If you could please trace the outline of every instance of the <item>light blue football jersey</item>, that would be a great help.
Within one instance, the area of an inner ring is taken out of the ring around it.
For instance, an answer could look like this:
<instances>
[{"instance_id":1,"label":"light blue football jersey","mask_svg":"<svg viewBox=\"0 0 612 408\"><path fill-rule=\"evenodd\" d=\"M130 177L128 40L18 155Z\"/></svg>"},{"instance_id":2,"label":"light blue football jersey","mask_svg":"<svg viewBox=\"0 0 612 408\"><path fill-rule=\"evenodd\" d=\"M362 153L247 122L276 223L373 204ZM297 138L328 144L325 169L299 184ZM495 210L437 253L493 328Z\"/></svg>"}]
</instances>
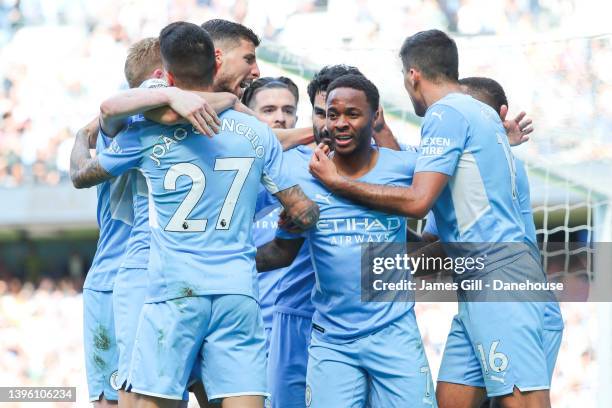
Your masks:
<instances>
[{"instance_id":1,"label":"light blue football jersey","mask_svg":"<svg viewBox=\"0 0 612 408\"><path fill-rule=\"evenodd\" d=\"M261 182L272 194L293 186L282 166L282 148L270 128L252 117L229 109L220 115L222 123L220 132L213 138L202 136L188 125L164 126L146 120L133 123L116 137L111 145L100 156L101 165L112 174L119 174L137 166L146 178L152 203L149 208L149 223L151 227L151 247L149 265L150 280L148 302L162 301L187 296L222 294L240 294L258 298L258 293L254 258L255 252L251 233L258 190Z\"/></svg>"},{"instance_id":2,"label":"light blue football jersey","mask_svg":"<svg viewBox=\"0 0 612 408\"><path fill-rule=\"evenodd\" d=\"M131 180L130 186L132 193L134 209L134 218L132 230L127 244L126 253L122 267L133 269L145 269L148 267L150 244L149 207L148 189L145 177L139 170L129 170L128 174L133 173Z\"/></svg>"},{"instance_id":3,"label":"light blue football jersey","mask_svg":"<svg viewBox=\"0 0 612 408\"><path fill-rule=\"evenodd\" d=\"M308 240L316 278L315 288L312 299L315 309L313 317L313 334L331 343L343 343L362 337L381 329L407 313L413 306L413 302L362 302L361 274L362 244L373 242L379 244L405 242L406 234L406 218L388 214L361 206L343 198L334 195L309 173L307 163L302 163L302 167L294 166L293 171L306 194L320 206L320 217L316 226L301 235ZM380 148L377 163L371 171L358 180L364 182L390 185L407 186L411 184L417 153L397 151ZM277 235L281 238L296 239L296 235L280 230Z\"/></svg>"},{"instance_id":4,"label":"light blue football jersey","mask_svg":"<svg viewBox=\"0 0 612 408\"><path fill-rule=\"evenodd\" d=\"M436 172L449 175L449 181L440 194L433 207L440 238L444 242L484 243L467 246L460 256L482 256L486 253L485 262L489 271L510 262L528 249L521 246L492 244L504 242L523 242L525 234L518 197L515 165L506 134L498 115L492 108L467 95L452 92L428 108L421 130L421 153L417 161L415 172Z\"/></svg>"},{"instance_id":5,"label":"light blue football jersey","mask_svg":"<svg viewBox=\"0 0 612 408\"><path fill-rule=\"evenodd\" d=\"M536 233L530 198L530 191L529 182L524 162L515 157L516 173L516 184L520 208L525 228L525 240L539 252L538 247Z\"/></svg>"},{"instance_id":6,"label":"light blue football jersey","mask_svg":"<svg viewBox=\"0 0 612 408\"><path fill-rule=\"evenodd\" d=\"M130 235L134 218L131 185L134 175L126 174L97 185L97 220L99 228L99 237L96 252L84 283L84 288L101 291L109 291L113 289L115 276L123 261L127 242ZM96 146L97 153L104 151L111 143L111 139L100 132L97 139Z\"/></svg>"},{"instance_id":7,"label":"light blue football jersey","mask_svg":"<svg viewBox=\"0 0 612 408\"><path fill-rule=\"evenodd\" d=\"M272 309L278 293L278 281L285 268L275 270L257 274L259 289L259 301L261 308L265 329L271 329L272 325L272 318L273 314ZM277 207L262 218L256 220L253 225L253 242L256 247L261 246L273 240L277 229L280 210L281 209Z\"/></svg>"}]
</instances>

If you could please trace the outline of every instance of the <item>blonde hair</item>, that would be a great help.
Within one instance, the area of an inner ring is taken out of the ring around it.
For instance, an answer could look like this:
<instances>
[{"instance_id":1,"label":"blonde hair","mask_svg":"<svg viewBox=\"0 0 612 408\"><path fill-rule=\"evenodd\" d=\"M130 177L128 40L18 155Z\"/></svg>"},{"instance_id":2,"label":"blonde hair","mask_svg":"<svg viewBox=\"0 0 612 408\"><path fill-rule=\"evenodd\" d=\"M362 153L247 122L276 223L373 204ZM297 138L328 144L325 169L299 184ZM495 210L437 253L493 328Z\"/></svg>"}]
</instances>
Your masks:
<instances>
[{"instance_id":1,"label":"blonde hair","mask_svg":"<svg viewBox=\"0 0 612 408\"><path fill-rule=\"evenodd\" d=\"M133 44L129 49L124 68L124 73L130 88L134 88L139 86L144 81L157 69L161 69L162 65L159 38L148 37Z\"/></svg>"}]
</instances>

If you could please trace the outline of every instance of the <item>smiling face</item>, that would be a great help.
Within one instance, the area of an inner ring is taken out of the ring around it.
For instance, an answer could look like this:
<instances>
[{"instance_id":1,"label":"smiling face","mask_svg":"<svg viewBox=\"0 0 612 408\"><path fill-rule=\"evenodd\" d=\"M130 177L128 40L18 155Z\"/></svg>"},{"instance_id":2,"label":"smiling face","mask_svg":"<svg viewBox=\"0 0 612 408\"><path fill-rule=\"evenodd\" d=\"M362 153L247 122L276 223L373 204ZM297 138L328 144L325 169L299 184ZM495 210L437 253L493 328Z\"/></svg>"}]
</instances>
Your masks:
<instances>
[{"instance_id":1,"label":"smiling face","mask_svg":"<svg viewBox=\"0 0 612 408\"><path fill-rule=\"evenodd\" d=\"M331 91L327 98L327 113L326 126L333 141L334 150L341 155L349 155L355 152L369 147L373 131L373 125L375 117L375 113L371 108L363 91L350 88L336 88Z\"/></svg>"},{"instance_id":2,"label":"smiling face","mask_svg":"<svg viewBox=\"0 0 612 408\"><path fill-rule=\"evenodd\" d=\"M294 95L287 88L267 88L258 90L251 105L257 116L260 120L266 123L272 128L288 129L295 127L297 120L297 102Z\"/></svg>"},{"instance_id":3,"label":"smiling face","mask_svg":"<svg viewBox=\"0 0 612 408\"><path fill-rule=\"evenodd\" d=\"M222 42L216 53L218 67L214 80L214 89L218 92L230 92L241 98L245 88L249 86L252 81L260 76L260 72L257 63L255 52L256 47L251 41L240 39L238 43L230 41Z\"/></svg>"}]
</instances>

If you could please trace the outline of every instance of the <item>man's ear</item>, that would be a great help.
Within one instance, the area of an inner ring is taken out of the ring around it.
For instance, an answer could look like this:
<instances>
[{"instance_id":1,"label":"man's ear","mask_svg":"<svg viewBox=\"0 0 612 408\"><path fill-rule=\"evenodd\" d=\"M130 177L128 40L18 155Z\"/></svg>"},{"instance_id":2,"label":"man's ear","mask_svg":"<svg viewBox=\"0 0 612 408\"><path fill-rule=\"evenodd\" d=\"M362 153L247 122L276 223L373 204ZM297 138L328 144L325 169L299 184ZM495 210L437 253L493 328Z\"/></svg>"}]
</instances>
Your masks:
<instances>
[{"instance_id":1,"label":"man's ear","mask_svg":"<svg viewBox=\"0 0 612 408\"><path fill-rule=\"evenodd\" d=\"M153 78L160 79L164 77L164 73L162 69L160 68L156 69L155 69L152 75Z\"/></svg>"},{"instance_id":2,"label":"man's ear","mask_svg":"<svg viewBox=\"0 0 612 408\"><path fill-rule=\"evenodd\" d=\"M218 71L220 66L221 66L223 59L223 53L221 49L217 48L215 50L215 56L216 70Z\"/></svg>"},{"instance_id":3,"label":"man's ear","mask_svg":"<svg viewBox=\"0 0 612 408\"><path fill-rule=\"evenodd\" d=\"M420 83L421 75L420 71L416 70L412 67L409 72L409 76L412 88L415 89L418 84Z\"/></svg>"}]
</instances>

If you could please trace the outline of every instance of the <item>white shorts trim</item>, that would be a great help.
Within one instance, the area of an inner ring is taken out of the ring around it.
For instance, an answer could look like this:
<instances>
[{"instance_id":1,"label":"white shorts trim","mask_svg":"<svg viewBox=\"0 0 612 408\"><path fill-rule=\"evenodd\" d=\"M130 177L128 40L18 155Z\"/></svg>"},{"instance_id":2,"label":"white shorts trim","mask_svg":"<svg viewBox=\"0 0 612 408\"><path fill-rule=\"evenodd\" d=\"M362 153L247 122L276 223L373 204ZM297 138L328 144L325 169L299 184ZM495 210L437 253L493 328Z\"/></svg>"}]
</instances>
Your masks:
<instances>
[{"instance_id":1,"label":"white shorts trim","mask_svg":"<svg viewBox=\"0 0 612 408\"><path fill-rule=\"evenodd\" d=\"M130 392L159 398L175 400L179 400L182 401L183 399L183 394L179 397L155 393L147 391L140 390L132 387L130 390Z\"/></svg>"},{"instance_id":2,"label":"white shorts trim","mask_svg":"<svg viewBox=\"0 0 612 408\"><path fill-rule=\"evenodd\" d=\"M270 393L257 391L258 392L248 392L230 393L213 395L208 397L210 402L210 400L212 400L226 398L230 397L249 396L262 396L268 398L270 398L271 394Z\"/></svg>"}]
</instances>

